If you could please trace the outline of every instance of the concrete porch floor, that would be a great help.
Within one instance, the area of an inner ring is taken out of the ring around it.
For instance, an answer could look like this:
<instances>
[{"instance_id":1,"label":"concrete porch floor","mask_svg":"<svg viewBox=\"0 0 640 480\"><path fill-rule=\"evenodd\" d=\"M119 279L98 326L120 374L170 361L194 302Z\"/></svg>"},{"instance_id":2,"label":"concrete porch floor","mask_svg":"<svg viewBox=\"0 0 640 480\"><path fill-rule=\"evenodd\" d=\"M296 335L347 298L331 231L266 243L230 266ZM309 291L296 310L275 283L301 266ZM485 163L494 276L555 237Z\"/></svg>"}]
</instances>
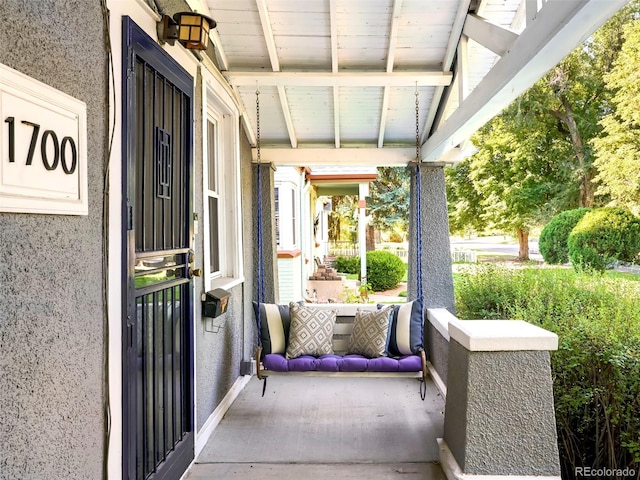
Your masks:
<instances>
[{"instance_id":1,"label":"concrete porch floor","mask_svg":"<svg viewBox=\"0 0 640 480\"><path fill-rule=\"evenodd\" d=\"M262 382L254 377L237 398L186 475L183 480L222 479L226 480L283 479L319 480L334 479L363 480L446 480L439 464L437 438L443 435L444 400L433 383L429 380L425 402L421 401L418 393L419 381L415 379L293 377L269 377L265 398L261 397Z\"/></svg>"}]
</instances>

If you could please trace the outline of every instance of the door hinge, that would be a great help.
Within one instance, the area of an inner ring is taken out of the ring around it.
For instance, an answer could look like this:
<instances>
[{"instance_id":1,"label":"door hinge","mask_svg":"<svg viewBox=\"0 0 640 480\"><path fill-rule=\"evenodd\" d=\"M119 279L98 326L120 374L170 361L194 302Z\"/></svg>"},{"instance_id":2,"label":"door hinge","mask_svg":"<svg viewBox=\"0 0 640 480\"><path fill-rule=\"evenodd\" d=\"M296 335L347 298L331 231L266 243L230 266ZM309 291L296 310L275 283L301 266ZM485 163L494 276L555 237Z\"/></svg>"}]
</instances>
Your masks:
<instances>
[{"instance_id":1,"label":"door hinge","mask_svg":"<svg viewBox=\"0 0 640 480\"><path fill-rule=\"evenodd\" d=\"M133 75L134 71L135 61L135 56L134 49L130 46L128 47L127 56L128 61L127 70L127 78L129 78Z\"/></svg>"},{"instance_id":2,"label":"door hinge","mask_svg":"<svg viewBox=\"0 0 640 480\"><path fill-rule=\"evenodd\" d=\"M133 230L133 208L130 204L127 207L127 230Z\"/></svg>"}]
</instances>

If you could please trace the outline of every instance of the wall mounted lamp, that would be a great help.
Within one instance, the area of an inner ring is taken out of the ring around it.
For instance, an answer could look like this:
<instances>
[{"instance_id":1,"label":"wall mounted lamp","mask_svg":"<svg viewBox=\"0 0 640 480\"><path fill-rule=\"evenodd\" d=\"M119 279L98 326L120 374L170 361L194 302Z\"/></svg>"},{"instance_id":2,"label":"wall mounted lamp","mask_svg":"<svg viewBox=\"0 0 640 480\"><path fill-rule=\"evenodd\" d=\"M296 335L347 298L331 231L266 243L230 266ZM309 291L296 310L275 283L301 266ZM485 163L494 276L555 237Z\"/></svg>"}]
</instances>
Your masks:
<instances>
[{"instance_id":1,"label":"wall mounted lamp","mask_svg":"<svg viewBox=\"0 0 640 480\"><path fill-rule=\"evenodd\" d=\"M215 28L217 24L212 18L193 12L182 12L174 14L173 18L165 14L158 24L158 35L159 39L172 45L177 39L186 49L204 50L207 48L210 29Z\"/></svg>"}]
</instances>

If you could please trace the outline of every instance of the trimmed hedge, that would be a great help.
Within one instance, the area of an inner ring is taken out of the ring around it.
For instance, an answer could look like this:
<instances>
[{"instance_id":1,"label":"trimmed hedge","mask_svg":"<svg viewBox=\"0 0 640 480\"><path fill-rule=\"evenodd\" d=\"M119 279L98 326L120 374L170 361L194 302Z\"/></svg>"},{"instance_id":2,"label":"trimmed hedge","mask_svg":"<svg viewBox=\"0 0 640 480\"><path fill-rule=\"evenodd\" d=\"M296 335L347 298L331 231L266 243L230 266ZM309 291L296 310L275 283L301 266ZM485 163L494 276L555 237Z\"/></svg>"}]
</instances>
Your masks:
<instances>
[{"instance_id":1,"label":"trimmed hedge","mask_svg":"<svg viewBox=\"0 0 640 480\"><path fill-rule=\"evenodd\" d=\"M459 318L519 318L554 332L559 336L559 349L551 354L555 409L563 478L574 479L575 467L622 469L629 468L640 472L640 319L640 282L580 274L566 269L500 269L490 265L478 267L475 272L458 276L455 287L457 314Z\"/></svg>"},{"instance_id":2,"label":"trimmed hedge","mask_svg":"<svg viewBox=\"0 0 640 480\"><path fill-rule=\"evenodd\" d=\"M350 257L338 256L333 263L334 268L339 272L349 274L360 274L360 257Z\"/></svg>"},{"instance_id":3,"label":"trimmed hedge","mask_svg":"<svg viewBox=\"0 0 640 480\"><path fill-rule=\"evenodd\" d=\"M406 271L406 266L398 256L387 251L378 250L366 252L367 282L371 287L373 291L385 291L396 287L402 279Z\"/></svg>"},{"instance_id":4,"label":"trimmed hedge","mask_svg":"<svg viewBox=\"0 0 640 480\"><path fill-rule=\"evenodd\" d=\"M572 264L577 271L597 271L601 272L612 267L616 260L628 262L633 261L640 251L640 219L627 210L613 207L604 207L587 212L571 231L568 241L569 255Z\"/></svg>"},{"instance_id":5,"label":"trimmed hedge","mask_svg":"<svg viewBox=\"0 0 640 480\"><path fill-rule=\"evenodd\" d=\"M571 232L575 226L590 209L588 208L579 208L565 211L553 217L547 225L543 229L539 238L539 250L545 262L549 264L563 264L569 261L568 239Z\"/></svg>"}]
</instances>

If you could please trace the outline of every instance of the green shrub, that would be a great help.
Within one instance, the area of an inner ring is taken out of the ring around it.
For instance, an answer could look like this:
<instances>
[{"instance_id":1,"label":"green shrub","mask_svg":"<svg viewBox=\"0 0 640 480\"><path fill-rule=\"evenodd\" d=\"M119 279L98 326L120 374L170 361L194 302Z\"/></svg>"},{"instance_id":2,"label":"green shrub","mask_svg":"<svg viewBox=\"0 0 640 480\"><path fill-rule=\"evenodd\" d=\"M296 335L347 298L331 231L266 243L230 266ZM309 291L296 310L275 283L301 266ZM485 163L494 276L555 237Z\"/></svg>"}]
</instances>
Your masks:
<instances>
[{"instance_id":1,"label":"green shrub","mask_svg":"<svg viewBox=\"0 0 640 480\"><path fill-rule=\"evenodd\" d=\"M335 260L333 264L334 268L340 273L353 274L360 274L360 257L350 257L338 256Z\"/></svg>"},{"instance_id":2,"label":"green shrub","mask_svg":"<svg viewBox=\"0 0 640 480\"><path fill-rule=\"evenodd\" d=\"M640 250L640 220L627 210L611 207L606 207L593 210L585 214L572 230L568 238L569 257L574 268L579 271L602 271L611 267L616 260L632 262Z\"/></svg>"},{"instance_id":3,"label":"green shrub","mask_svg":"<svg viewBox=\"0 0 640 480\"><path fill-rule=\"evenodd\" d=\"M586 208L580 208L571 210L565 211L553 217L549 223L543 229L539 238L539 250L546 263L551 264L563 264L569 262L568 243L568 238L572 230L575 226L590 209Z\"/></svg>"},{"instance_id":4,"label":"green shrub","mask_svg":"<svg viewBox=\"0 0 640 480\"><path fill-rule=\"evenodd\" d=\"M640 282L580 274L566 269L535 269L511 270L480 266L475 272L462 275L455 284L457 314L459 318L518 318L540 326L557 334L559 338L559 349L551 354L555 410L563 478L574 478L575 467L589 466L595 469L608 468L629 468L640 471L640 336Z\"/></svg>"},{"instance_id":5,"label":"green shrub","mask_svg":"<svg viewBox=\"0 0 640 480\"><path fill-rule=\"evenodd\" d=\"M387 251L370 251L366 253L367 275L367 282L370 284L373 291L383 291L395 288L402 279L406 270L406 266L398 256Z\"/></svg>"}]
</instances>

